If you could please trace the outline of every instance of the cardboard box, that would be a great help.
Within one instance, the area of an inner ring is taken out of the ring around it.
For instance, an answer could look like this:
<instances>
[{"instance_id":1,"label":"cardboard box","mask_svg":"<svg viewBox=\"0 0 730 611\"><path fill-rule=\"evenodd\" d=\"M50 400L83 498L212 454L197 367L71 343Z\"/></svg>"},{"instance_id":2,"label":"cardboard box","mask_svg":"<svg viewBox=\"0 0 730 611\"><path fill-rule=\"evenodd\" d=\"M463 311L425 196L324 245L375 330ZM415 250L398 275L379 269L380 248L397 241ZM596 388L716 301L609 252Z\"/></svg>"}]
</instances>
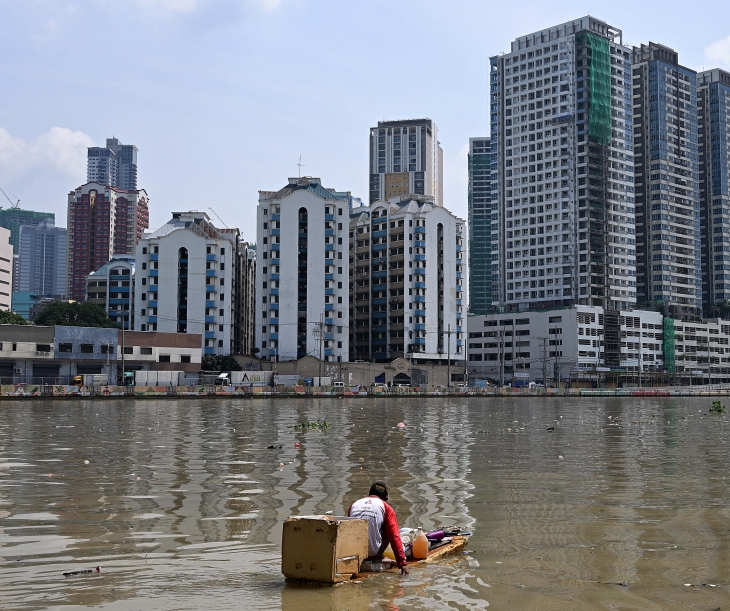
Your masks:
<instances>
[{"instance_id":1,"label":"cardboard box","mask_svg":"<svg viewBox=\"0 0 730 611\"><path fill-rule=\"evenodd\" d=\"M352 575L358 573L362 563L368 556L368 520L335 516L302 516L287 518L283 526L282 551L282 572L287 579L312 581L327 583L335 583L351 579Z\"/></svg>"}]
</instances>

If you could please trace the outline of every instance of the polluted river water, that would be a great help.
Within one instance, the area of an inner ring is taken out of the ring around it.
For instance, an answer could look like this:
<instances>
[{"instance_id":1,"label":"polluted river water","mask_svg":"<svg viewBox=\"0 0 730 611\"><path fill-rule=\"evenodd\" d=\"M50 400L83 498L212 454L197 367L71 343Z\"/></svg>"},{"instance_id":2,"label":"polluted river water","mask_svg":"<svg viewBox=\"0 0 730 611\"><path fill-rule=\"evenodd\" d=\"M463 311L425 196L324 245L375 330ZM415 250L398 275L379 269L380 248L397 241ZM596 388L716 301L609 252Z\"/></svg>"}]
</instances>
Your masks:
<instances>
[{"instance_id":1,"label":"polluted river water","mask_svg":"<svg viewBox=\"0 0 730 611\"><path fill-rule=\"evenodd\" d=\"M48 398L0 404L0 609L74 609L90 607L109 610L266 609L300 610L439 609L637 610L730 608L730 518L729 461L730 415L709 413L711 398L432 398L352 399L52 400ZM432 528L450 523L473 531L466 552L425 567L414 567L407 578L392 574L336 587L305 588L286 584L280 572L282 523L289 515L344 514L352 501L366 494L373 479L388 479L400 526ZM293 424L326 420L328 428L296 429Z\"/></svg>"}]
</instances>

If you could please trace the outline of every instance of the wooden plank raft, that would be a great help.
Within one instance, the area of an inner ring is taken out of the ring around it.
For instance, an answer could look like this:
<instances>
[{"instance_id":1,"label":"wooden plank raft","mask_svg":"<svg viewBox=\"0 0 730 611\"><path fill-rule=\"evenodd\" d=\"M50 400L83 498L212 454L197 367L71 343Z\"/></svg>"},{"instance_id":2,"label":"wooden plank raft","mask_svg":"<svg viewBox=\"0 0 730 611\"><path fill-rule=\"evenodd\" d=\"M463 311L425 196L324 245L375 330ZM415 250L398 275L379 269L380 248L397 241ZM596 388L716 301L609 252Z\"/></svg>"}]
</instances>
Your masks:
<instances>
[{"instance_id":1,"label":"wooden plank raft","mask_svg":"<svg viewBox=\"0 0 730 611\"><path fill-rule=\"evenodd\" d=\"M451 542L447 543L429 551L426 559L418 560L409 559L408 564L409 567L430 563L440 559L446 556L454 554L462 549L467 545L468 537L462 536L453 536ZM399 570L394 563L393 568L380 572L365 572L353 574L350 580L360 580L369 578L388 573L398 572Z\"/></svg>"}]
</instances>

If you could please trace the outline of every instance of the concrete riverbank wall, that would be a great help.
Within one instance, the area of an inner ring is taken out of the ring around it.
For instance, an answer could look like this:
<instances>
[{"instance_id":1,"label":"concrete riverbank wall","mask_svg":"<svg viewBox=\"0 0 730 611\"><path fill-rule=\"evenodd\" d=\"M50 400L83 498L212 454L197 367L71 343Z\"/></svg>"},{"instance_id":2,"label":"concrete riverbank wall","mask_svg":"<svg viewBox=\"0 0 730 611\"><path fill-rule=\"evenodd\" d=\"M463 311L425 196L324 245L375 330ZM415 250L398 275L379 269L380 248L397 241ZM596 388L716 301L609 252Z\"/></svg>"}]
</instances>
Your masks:
<instances>
[{"instance_id":1,"label":"concrete riverbank wall","mask_svg":"<svg viewBox=\"0 0 730 611\"><path fill-rule=\"evenodd\" d=\"M572 397L661 396L730 396L730 389L726 385L710 386L655 388L593 389L569 388L565 389L545 388L471 388L467 390L449 389L442 387L399 387L395 388L379 387L308 387L302 386L282 387L206 386L145 386L125 387L112 385L95 387L83 386L21 384L0 386L0 400L11 399L50 397L116 398L123 397L135 398L174 397L231 397L252 398L275 397L279 398L304 397L394 397L445 396L478 397L539 396Z\"/></svg>"}]
</instances>

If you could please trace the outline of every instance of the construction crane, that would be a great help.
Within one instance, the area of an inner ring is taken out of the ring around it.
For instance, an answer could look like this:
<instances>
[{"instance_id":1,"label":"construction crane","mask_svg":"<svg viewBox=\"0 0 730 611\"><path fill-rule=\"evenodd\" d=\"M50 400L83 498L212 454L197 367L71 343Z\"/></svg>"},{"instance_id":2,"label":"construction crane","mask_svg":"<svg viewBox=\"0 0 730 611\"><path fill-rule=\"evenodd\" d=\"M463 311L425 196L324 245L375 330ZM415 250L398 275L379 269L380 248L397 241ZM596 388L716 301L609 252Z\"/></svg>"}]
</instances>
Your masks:
<instances>
[{"instance_id":1,"label":"construction crane","mask_svg":"<svg viewBox=\"0 0 730 611\"><path fill-rule=\"evenodd\" d=\"M6 191L1 188L3 187L0 187L0 191L5 197L9 202L11 206L11 209L18 209L20 204L20 200L18 198L14 203L13 201L6 192ZM2 206L0 206L0 209L2 209ZM16 197L15 194L14 197Z\"/></svg>"},{"instance_id":2,"label":"construction crane","mask_svg":"<svg viewBox=\"0 0 730 611\"><path fill-rule=\"evenodd\" d=\"M209 207L209 209L228 230L229 228L219 215L211 208L213 207Z\"/></svg>"}]
</instances>

